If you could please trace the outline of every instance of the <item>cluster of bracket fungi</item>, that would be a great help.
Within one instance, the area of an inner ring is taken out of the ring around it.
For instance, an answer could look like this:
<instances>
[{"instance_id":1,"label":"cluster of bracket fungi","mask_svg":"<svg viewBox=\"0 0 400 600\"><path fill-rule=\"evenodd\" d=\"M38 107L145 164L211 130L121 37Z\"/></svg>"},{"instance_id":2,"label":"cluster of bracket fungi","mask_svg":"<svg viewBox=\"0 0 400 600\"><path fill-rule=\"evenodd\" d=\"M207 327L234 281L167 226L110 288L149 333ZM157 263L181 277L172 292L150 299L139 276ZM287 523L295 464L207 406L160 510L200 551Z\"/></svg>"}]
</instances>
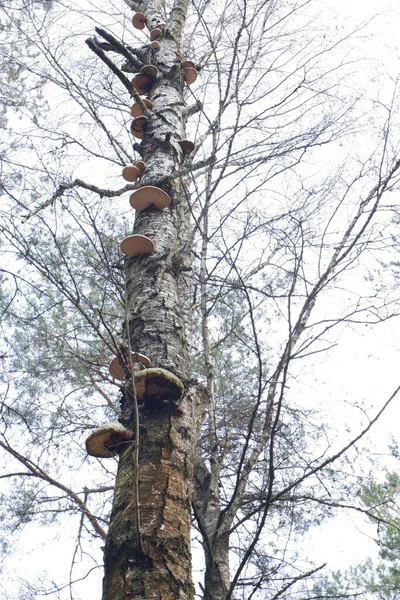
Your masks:
<instances>
[{"instance_id":1,"label":"cluster of bracket fungi","mask_svg":"<svg viewBox=\"0 0 400 600\"><path fill-rule=\"evenodd\" d=\"M172 373L162 368L149 368L151 363L149 358L137 352L132 352L126 344L120 344L118 353L109 366L109 374L120 381L132 380L137 404L155 410L165 407L176 408L184 390L183 383ZM86 440L86 448L89 455L101 458L113 457L120 453L134 439L134 433L119 422L110 422L96 429ZM132 193L129 200L131 207L139 211L145 210L151 206L162 211L170 205L171 198L165 191L158 187L146 185L139 188ZM154 249L154 242L144 235L134 234L125 238L120 245L121 252L128 257L137 257L151 254ZM131 109L132 117L131 132L137 139L143 139L149 118L143 114L143 108L151 110L153 105L150 99L140 97L140 101L134 103ZM149 64L142 67L139 73L133 78L132 83L139 96L148 96L159 75L156 65ZM146 166L141 159L123 168L122 175L126 182L136 183ZM181 66L185 83L190 86L198 78L194 62L182 61ZM150 45L153 50L157 50L161 47L158 40L162 35L166 24L157 21L156 27L150 30ZM132 18L133 27L143 30L146 24L146 15L138 11ZM188 140L181 140L179 144L185 156L194 150L194 144Z\"/></svg>"}]
</instances>

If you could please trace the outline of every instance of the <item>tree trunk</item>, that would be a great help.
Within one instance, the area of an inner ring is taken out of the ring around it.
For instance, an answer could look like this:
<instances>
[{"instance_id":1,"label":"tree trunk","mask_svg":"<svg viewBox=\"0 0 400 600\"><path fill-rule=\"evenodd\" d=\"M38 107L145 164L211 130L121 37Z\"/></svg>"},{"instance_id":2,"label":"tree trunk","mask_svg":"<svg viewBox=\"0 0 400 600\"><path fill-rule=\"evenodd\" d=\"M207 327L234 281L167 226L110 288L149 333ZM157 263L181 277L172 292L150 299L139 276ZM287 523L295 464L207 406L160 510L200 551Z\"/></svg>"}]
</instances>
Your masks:
<instances>
[{"instance_id":1,"label":"tree trunk","mask_svg":"<svg viewBox=\"0 0 400 600\"><path fill-rule=\"evenodd\" d=\"M183 415L179 416L140 409L140 454L139 481L141 550L138 540L134 497L135 466L132 446L121 454L115 488L115 494L110 527L105 548L105 572L103 594L104 600L125 600L130 597L137 599L161 598L165 600L184 600L193 598L194 591L191 579L190 520L195 449L204 406L204 391L200 393L197 385L189 383L181 407Z\"/></svg>"},{"instance_id":2,"label":"tree trunk","mask_svg":"<svg viewBox=\"0 0 400 600\"><path fill-rule=\"evenodd\" d=\"M221 523L221 510L218 486L213 483L211 474L203 460L199 456L195 465L195 480L193 504L197 521L202 535L205 560L205 593L204 600L225 600L230 587L229 549L229 528L225 523Z\"/></svg>"},{"instance_id":3,"label":"tree trunk","mask_svg":"<svg viewBox=\"0 0 400 600\"><path fill-rule=\"evenodd\" d=\"M126 394L122 414L131 414L123 423L135 431L135 419L139 417L139 456L137 469L135 458L135 445L128 447L120 456L111 521L105 548L105 573L103 585L103 600L149 599L182 600L193 598L194 590L191 578L190 523L194 464L197 440L207 395L203 387L190 380L190 238L191 232L188 192L179 174L184 157L178 142L184 138L185 110L183 73L177 55L180 30L175 16L174 22L161 39L161 49L156 53L145 47L142 53L147 63L157 64L160 75L149 95L153 105L145 135L139 150L146 165L139 185L158 186L171 196L171 205L162 211L152 207L136 213L134 233L147 236L154 242L155 249L152 255L126 259L126 274L127 322L124 329L132 349L149 357L153 366L168 370L180 378L186 389L180 406L139 407L138 412L126 410L130 394ZM146 12L145 4L141 2L139 10ZM137 491L139 499L139 512L136 507ZM184 12L180 4L182 22Z\"/></svg>"}]
</instances>

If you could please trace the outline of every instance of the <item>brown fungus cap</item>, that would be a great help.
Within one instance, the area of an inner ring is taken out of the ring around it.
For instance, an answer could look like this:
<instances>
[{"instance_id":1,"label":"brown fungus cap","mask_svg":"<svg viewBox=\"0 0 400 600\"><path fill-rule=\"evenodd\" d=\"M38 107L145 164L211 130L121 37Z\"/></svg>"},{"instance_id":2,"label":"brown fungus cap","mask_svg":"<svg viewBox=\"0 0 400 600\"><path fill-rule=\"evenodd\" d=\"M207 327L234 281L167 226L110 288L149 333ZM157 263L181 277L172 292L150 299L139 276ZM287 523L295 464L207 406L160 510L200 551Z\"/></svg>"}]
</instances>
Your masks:
<instances>
[{"instance_id":1,"label":"brown fungus cap","mask_svg":"<svg viewBox=\"0 0 400 600\"><path fill-rule=\"evenodd\" d=\"M133 16L132 21L132 23L134 27L141 30L144 29L146 20L146 16L142 12L138 12Z\"/></svg>"},{"instance_id":2,"label":"brown fungus cap","mask_svg":"<svg viewBox=\"0 0 400 600\"><path fill-rule=\"evenodd\" d=\"M146 166L146 163L143 161L141 160L137 160L139 161L135 161L134 165L138 170L139 168L140 174L143 171Z\"/></svg>"},{"instance_id":3,"label":"brown fungus cap","mask_svg":"<svg viewBox=\"0 0 400 600\"><path fill-rule=\"evenodd\" d=\"M157 209L161 210L165 208L170 204L171 200L170 196L160 188L153 186L143 186L131 194L130 199L130 203L131 207L139 211L147 209L149 206L154 205Z\"/></svg>"},{"instance_id":4,"label":"brown fungus cap","mask_svg":"<svg viewBox=\"0 0 400 600\"><path fill-rule=\"evenodd\" d=\"M190 85L196 81L197 77L197 73L196 69L192 68L185 68L184 71L184 79L188 86L189 85Z\"/></svg>"},{"instance_id":5,"label":"brown fungus cap","mask_svg":"<svg viewBox=\"0 0 400 600\"><path fill-rule=\"evenodd\" d=\"M143 111L142 108L139 103L136 103L132 105L131 110L131 115L134 117L138 117L143 115ZM142 99L142 101L147 108L151 109L153 105L151 101L147 99Z\"/></svg>"},{"instance_id":6,"label":"brown fungus cap","mask_svg":"<svg viewBox=\"0 0 400 600\"><path fill-rule=\"evenodd\" d=\"M175 406L184 393L184 387L181 381L172 373L164 369L158 368L145 369L135 374L134 379L138 404L144 404L150 408L161 406L166 406L170 405Z\"/></svg>"},{"instance_id":7,"label":"brown fungus cap","mask_svg":"<svg viewBox=\"0 0 400 600\"><path fill-rule=\"evenodd\" d=\"M151 89L154 82L154 78L145 75L141 73L135 76L132 80L132 84L140 95L147 95Z\"/></svg>"},{"instance_id":8,"label":"brown fungus cap","mask_svg":"<svg viewBox=\"0 0 400 600\"><path fill-rule=\"evenodd\" d=\"M130 367L129 360L126 366L127 374L125 371L121 364L120 359L117 355L111 362L109 368L109 372L111 376L117 379L121 380L125 380L127 375L129 375L130 371ZM149 358L142 354L135 352L131 353L132 364L134 367L136 363L139 363L146 368L150 367L151 362Z\"/></svg>"},{"instance_id":9,"label":"brown fungus cap","mask_svg":"<svg viewBox=\"0 0 400 600\"><path fill-rule=\"evenodd\" d=\"M149 64L143 66L140 71L141 74L146 76L147 77L155 78L159 76L159 72L158 68L154 65Z\"/></svg>"},{"instance_id":10,"label":"brown fungus cap","mask_svg":"<svg viewBox=\"0 0 400 600\"><path fill-rule=\"evenodd\" d=\"M137 117L132 121L131 128L131 132L133 136L139 139L143 139L145 130L147 126L148 122L148 121L147 117L143 116L139 116L141 117Z\"/></svg>"},{"instance_id":11,"label":"brown fungus cap","mask_svg":"<svg viewBox=\"0 0 400 600\"><path fill-rule=\"evenodd\" d=\"M151 30L150 35L150 40L153 41L157 39L162 35L162 31L163 25L159 25L161 26L155 28Z\"/></svg>"},{"instance_id":12,"label":"brown fungus cap","mask_svg":"<svg viewBox=\"0 0 400 600\"><path fill-rule=\"evenodd\" d=\"M138 234L127 236L121 243L120 248L121 252L128 256L133 257L143 255L147 255L152 253L154 249L154 244L148 237Z\"/></svg>"},{"instance_id":13,"label":"brown fungus cap","mask_svg":"<svg viewBox=\"0 0 400 600\"><path fill-rule=\"evenodd\" d=\"M182 68L184 69L191 68L195 69L195 63L191 61L183 61L181 65Z\"/></svg>"},{"instance_id":14,"label":"brown fungus cap","mask_svg":"<svg viewBox=\"0 0 400 600\"><path fill-rule=\"evenodd\" d=\"M154 50L158 50L160 47L160 43L157 41L153 41L150 43L150 47Z\"/></svg>"},{"instance_id":15,"label":"brown fungus cap","mask_svg":"<svg viewBox=\"0 0 400 600\"><path fill-rule=\"evenodd\" d=\"M86 450L89 455L101 458L105 458L112 457L119 453L127 444L132 439L134 435L132 431L126 428L118 422L112 422L104 425L95 430L86 440Z\"/></svg>"},{"instance_id":16,"label":"brown fungus cap","mask_svg":"<svg viewBox=\"0 0 400 600\"><path fill-rule=\"evenodd\" d=\"M140 175L141 171L140 170L137 166L133 165L129 165L123 168L122 175L124 179L125 180L129 182L135 182Z\"/></svg>"},{"instance_id":17,"label":"brown fungus cap","mask_svg":"<svg viewBox=\"0 0 400 600\"><path fill-rule=\"evenodd\" d=\"M131 126L131 130L135 132L141 132L145 130L148 124L148 119L146 116L142 115L141 116L135 117L132 122Z\"/></svg>"},{"instance_id":18,"label":"brown fungus cap","mask_svg":"<svg viewBox=\"0 0 400 600\"><path fill-rule=\"evenodd\" d=\"M184 154L189 154L193 151L195 147L194 143L189 140L183 140L179 141L179 145L180 145Z\"/></svg>"}]
</instances>

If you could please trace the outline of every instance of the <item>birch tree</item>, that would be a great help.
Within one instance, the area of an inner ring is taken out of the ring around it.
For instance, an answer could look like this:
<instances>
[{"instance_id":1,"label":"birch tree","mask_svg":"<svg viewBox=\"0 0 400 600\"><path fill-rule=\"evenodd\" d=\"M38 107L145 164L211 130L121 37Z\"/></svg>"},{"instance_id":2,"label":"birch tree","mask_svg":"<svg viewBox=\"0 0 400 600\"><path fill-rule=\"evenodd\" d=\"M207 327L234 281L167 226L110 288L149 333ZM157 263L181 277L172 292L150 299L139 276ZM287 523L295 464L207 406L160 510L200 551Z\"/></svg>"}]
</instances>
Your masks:
<instances>
[{"instance_id":1,"label":"birch tree","mask_svg":"<svg viewBox=\"0 0 400 600\"><path fill-rule=\"evenodd\" d=\"M203 549L204 562L197 592L205 599L305 597L301 585L324 567L303 557L302 534L334 508L346 507L353 482L342 477L343 468L354 463L358 445L398 394L383 387L379 405L357 418L347 432L328 428L326 407L307 403L302 394L303 369L311 369L318 383L318 358L333 351L346 327L369 327L398 316L397 294L386 267L397 233L391 199L399 174L397 79L358 51L355 39L372 35L375 20L339 27L310 0L170 3L126 0L85 6L56 4L43 18L33 2L24 4L25 21L17 24L42 58L24 66L34 77L44 78L49 111L15 127L14 134L27 140L24 153L12 151L4 171L3 270L3 386L1 447L4 452L2 518L9 535L32 523L72 523L77 534L70 572L70 597L79 597L77 580L103 568L99 549L104 548L103 599L193 599L192 546ZM22 183L18 188L6 182L7 168L17 169ZM63 598L64 581L45 591Z\"/></svg>"}]
</instances>

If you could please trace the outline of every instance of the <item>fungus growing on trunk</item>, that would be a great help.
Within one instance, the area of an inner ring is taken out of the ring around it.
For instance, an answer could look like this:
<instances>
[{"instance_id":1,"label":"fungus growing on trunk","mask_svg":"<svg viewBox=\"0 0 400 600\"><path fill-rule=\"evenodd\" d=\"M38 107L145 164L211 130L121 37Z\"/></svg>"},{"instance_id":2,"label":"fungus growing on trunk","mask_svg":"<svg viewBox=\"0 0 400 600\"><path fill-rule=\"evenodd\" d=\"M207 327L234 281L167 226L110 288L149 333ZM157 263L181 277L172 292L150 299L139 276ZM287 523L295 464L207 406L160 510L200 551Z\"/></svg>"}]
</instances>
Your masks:
<instances>
[{"instance_id":1,"label":"fungus growing on trunk","mask_svg":"<svg viewBox=\"0 0 400 600\"><path fill-rule=\"evenodd\" d=\"M182 69L187 70L185 69L191 68L195 69L195 63L187 60L188 61L183 61L181 65Z\"/></svg>"},{"instance_id":2,"label":"fungus growing on trunk","mask_svg":"<svg viewBox=\"0 0 400 600\"><path fill-rule=\"evenodd\" d=\"M134 165L138 170L139 168L140 174L143 171L146 165L144 161L140 160L136 161L135 161Z\"/></svg>"},{"instance_id":3,"label":"fungus growing on trunk","mask_svg":"<svg viewBox=\"0 0 400 600\"><path fill-rule=\"evenodd\" d=\"M197 77L197 71L193 68L188 68L184 69L184 79L188 86L189 85L190 85L196 81Z\"/></svg>"},{"instance_id":4,"label":"fungus growing on trunk","mask_svg":"<svg viewBox=\"0 0 400 600\"><path fill-rule=\"evenodd\" d=\"M144 136L144 132L148 124L148 118L142 115L133 119L131 126L131 133L136 137L141 140Z\"/></svg>"},{"instance_id":5,"label":"fungus growing on trunk","mask_svg":"<svg viewBox=\"0 0 400 600\"><path fill-rule=\"evenodd\" d=\"M141 106L139 103L136 103L132 105L131 110L131 115L134 117L138 117L143 115L144 114ZM142 99L142 101L147 108L151 109L153 105L151 101L147 99Z\"/></svg>"},{"instance_id":6,"label":"fungus growing on trunk","mask_svg":"<svg viewBox=\"0 0 400 600\"><path fill-rule=\"evenodd\" d=\"M166 192L159 188L154 186L144 186L133 192L130 197L130 203L131 207L139 211L147 209L149 206L154 205L157 209L161 210L169 206L171 199L169 195Z\"/></svg>"},{"instance_id":7,"label":"fungus growing on trunk","mask_svg":"<svg viewBox=\"0 0 400 600\"><path fill-rule=\"evenodd\" d=\"M187 84L190 85L196 81L197 77L197 71L195 67L195 63L191 61L186 61L182 62L181 67L183 69L184 73L184 79Z\"/></svg>"},{"instance_id":8,"label":"fungus growing on trunk","mask_svg":"<svg viewBox=\"0 0 400 600\"><path fill-rule=\"evenodd\" d=\"M143 12L138 12L133 16L132 21L133 26L137 29L143 30L145 26L146 21L146 17Z\"/></svg>"},{"instance_id":9,"label":"fungus growing on trunk","mask_svg":"<svg viewBox=\"0 0 400 600\"><path fill-rule=\"evenodd\" d=\"M147 237L139 234L135 234L126 237L120 244L120 248L121 252L128 256L133 257L135 256L151 254L154 249L154 245L152 241Z\"/></svg>"},{"instance_id":10,"label":"fungus growing on trunk","mask_svg":"<svg viewBox=\"0 0 400 600\"><path fill-rule=\"evenodd\" d=\"M179 145L180 145L184 154L189 154L193 151L195 147L194 143L189 140L183 140L179 141Z\"/></svg>"},{"instance_id":11,"label":"fungus growing on trunk","mask_svg":"<svg viewBox=\"0 0 400 600\"><path fill-rule=\"evenodd\" d=\"M150 40L153 41L160 37L162 34L162 25L159 25L158 27L151 30L150 35Z\"/></svg>"},{"instance_id":12,"label":"fungus growing on trunk","mask_svg":"<svg viewBox=\"0 0 400 600\"><path fill-rule=\"evenodd\" d=\"M125 180L129 182L135 182L140 175L141 171L140 170L137 166L133 165L129 165L123 168L122 175Z\"/></svg>"},{"instance_id":13,"label":"fungus growing on trunk","mask_svg":"<svg viewBox=\"0 0 400 600\"><path fill-rule=\"evenodd\" d=\"M135 352L131 352L131 358L129 359L128 355L121 353L112 360L109 367L109 372L111 376L115 378L120 380L124 380L131 375L131 366L130 362L132 362L132 367L134 372L140 371L143 367L148 368L151 363L150 359L146 356L142 354Z\"/></svg>"},{"instance_id":14,"label":"fungus growing on trunk","mask_svg":"<svg viewBox=\"0 0 400 600\"><path fill-rule=\"evenodd\" d=\"M134 435L132 431L126 428L118 422L112 422L104 425L95 430L85 441L87 453L91 456L102 458L108 458L117 455L132 439Z\"/></svg>"},{"instance_id":15,"label":"fungus growing on trunk","mask_svg":"<svg viewBox=\"0 0 400 600\"><path fill-rule=\"evenodd\" d=\"M184 387L182 383L173 373L161 368L145 369L135 374L134 379L136 394L138 404L143 404L148 408L154 409L164 407L176 408L184 391Z\"/></svg>"},{"instance_id":16,"label":"fungus growing on trunk","mask_svg":"<svg viewBox=\"0 0 400 600\"><path fill-rule=\"evenodd\" d=\"M140 73L135 76L132 80L132 84L140 95L147 95L151 89L154 82L154 77L149 77Z\"/></svg>"},{"instance_id":17,"label":"fungus growing on trunk","mask_svg":"<svg viewBox=\"0 0 400 600\"><path fill-rule=\"evenodd\" d=\"M159 72L158 68L154 65L149 64L143 66L140 71L141 74L146 76L147 77L155 78L159 76Z\"/></svg>"}]
</instances>

